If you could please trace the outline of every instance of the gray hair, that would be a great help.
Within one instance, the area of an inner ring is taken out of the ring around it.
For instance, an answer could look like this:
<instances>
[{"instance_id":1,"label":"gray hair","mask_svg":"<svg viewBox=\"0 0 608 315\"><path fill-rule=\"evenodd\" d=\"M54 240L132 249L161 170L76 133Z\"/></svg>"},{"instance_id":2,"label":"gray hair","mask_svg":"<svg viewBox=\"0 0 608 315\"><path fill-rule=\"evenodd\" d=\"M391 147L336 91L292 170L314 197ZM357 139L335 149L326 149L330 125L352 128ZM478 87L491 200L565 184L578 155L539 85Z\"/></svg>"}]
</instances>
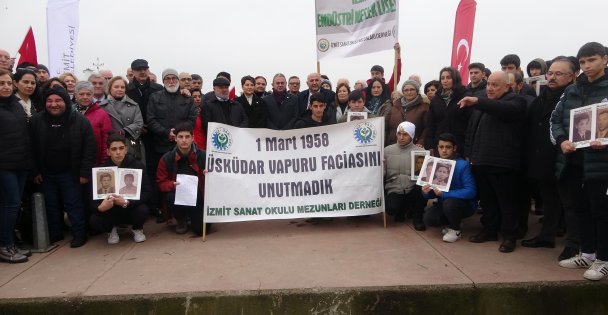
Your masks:
<instances>
[{"instance_id":1,"label":"gray hair","mask_svg":"<svg viewBox=\"0 0 608 315\"><path fill-rule=\"evenodd\" d=\"M80 90L85 89L87 89L91 91L92 93L94 90L94 88L92 83L88 81L78 81L75 87L74 93L77 94Z\"/></svg>"},{"instance_id":2,"label":"gray hair","mask_svg":"<svg viewBox=\"0 0 608 315\"><path fill-rule=\"evenodd\" d=\"M274 83L275 79L279 77L284 77L282 78L286 79L285 75L281 73L278 73L274 75L273 78L272 82Z\"/></svg>"}]
</instances>

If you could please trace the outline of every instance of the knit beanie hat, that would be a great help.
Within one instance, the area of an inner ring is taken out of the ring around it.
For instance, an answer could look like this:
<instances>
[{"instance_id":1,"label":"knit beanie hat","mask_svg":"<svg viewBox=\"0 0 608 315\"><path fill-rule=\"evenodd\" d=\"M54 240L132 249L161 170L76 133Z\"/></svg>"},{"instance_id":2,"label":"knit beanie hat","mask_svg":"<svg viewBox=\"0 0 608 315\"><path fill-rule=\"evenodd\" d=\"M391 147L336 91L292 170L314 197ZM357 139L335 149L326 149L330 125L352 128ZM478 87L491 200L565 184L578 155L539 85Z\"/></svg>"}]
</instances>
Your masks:
<instances>
[{"instance_id":1,"label":"knit beanie hat","mask_svg":"<svg viewBox=\"0 0 608 315\"><path fill-rule=\"evenodd\" d=\"M400 132L404 132L404 131L413 138L415 135L415 128L416 128L414 124L410 122L406 121L400 123L397 128L397 134Z\"/></svg>"}]
</instances>

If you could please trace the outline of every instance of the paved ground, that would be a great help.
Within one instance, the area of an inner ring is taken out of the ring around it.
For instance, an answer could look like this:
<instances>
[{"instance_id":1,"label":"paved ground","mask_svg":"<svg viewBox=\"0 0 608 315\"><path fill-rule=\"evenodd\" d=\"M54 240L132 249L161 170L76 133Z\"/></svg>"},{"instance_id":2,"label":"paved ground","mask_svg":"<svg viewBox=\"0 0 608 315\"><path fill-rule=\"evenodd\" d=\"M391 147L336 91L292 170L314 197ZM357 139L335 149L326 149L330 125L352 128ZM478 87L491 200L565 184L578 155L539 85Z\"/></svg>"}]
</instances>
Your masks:
<instances>
[{"instance_id":1,"label":"paved ground","mask_svg":"<svg viewBox=\"0 0 608 315\"><path fill-rule=\"evenodd\" d=\"M130 230L122 230L120 244L107 246L105 235L96 236L81 248L71 249L67 240L52 252L33 255L29 262L21 264L0 264L0 298L64 297L77 296L108 296L112 295L283 289L336 288L385 286L476 284L520 282L544 282L585 281L582 277L583 270L569 270L557 266L557 257L564 246L560 238L555 249L529 249L518 246L515 252L508 254L498 252L499 241L473 245L466 239L480 228L478 215L464 221L464 238L453 245L442 242L439 230L431 228L424 232L416 232L410 224L395 223L390 220L387 228L382 228L381 215L365 219L335 219L330 222L309 223L302 219L216 224L204 243L201 238L174 234L171 226L150 221L145 224L146 242L135 245ZM531 215L531 235L535 234L538 217Z\"/></svg>"}]
</instances>

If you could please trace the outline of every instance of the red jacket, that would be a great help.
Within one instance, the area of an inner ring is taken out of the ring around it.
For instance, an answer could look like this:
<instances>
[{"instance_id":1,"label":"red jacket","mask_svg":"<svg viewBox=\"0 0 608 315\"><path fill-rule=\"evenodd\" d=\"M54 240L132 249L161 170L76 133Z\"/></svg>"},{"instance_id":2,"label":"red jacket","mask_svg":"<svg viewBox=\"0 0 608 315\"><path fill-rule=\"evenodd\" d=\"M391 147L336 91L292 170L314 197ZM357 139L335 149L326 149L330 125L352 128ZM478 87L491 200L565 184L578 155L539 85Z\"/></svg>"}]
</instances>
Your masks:
<instances>
[{"instance_id":1,"label":"red jacket","mask_svg":"<svg viewBox=\"0 0 608 315\"><path fill-rule=\"evenodd\" d=\"M164 154L159 161L156 177L156 183L159 190L164 193L175 191L175 183L177 174L178 162L182 157L178 152L177 146L174 149ZM203 170L205 169L205 151L201 150L195 145L193 144L191 152L188 157L189 161L189 166L195 171L198 176L199 181L198 182L199 193L204 197L204 184L205 182Z\"/></svg>"},{"instance_id":2,"label":"red jacket","mask_svg":"<svg viewBox=\"0 0 608 315\"><path fill-rule=\"evenodd\" d=\"M112 124L108 114L99 105L95 104L91 104L88 108L84 113L84 115L89 121L92 127L97 149L97 156L95 166L100 166L104 164L108 157L107 152L107 146L106 142L108 138L108 134L113 130Z\"/></svg>"},{"instance_id":3,"label":"red jacket","mask_svg":"<svg viewBox=\"0 0 608 315\"><path fill-rule=\"evenodd\" d=\"M202 124L201 115L198 115L195 124L193 134L194 143L202 150L206 150L206 135L204 130L203 129Z\"/></svg>"}]
</instances>

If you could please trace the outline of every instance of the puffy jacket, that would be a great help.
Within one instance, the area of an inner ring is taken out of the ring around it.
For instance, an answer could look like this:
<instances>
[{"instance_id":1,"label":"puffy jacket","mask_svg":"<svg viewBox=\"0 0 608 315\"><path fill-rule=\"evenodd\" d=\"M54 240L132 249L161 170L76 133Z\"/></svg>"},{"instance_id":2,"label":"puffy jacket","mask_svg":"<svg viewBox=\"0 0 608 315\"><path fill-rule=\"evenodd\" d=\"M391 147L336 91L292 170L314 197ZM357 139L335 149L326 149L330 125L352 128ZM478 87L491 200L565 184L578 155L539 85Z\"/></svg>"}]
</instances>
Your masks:
<instances>
[{"instance_id":1,"label":"puffy jacket","mask_svg":"<svg viewBox=\"0 0 608 315\"><path fill-rule=\"evenodd\" d=\"M478 102L473 108L475 109L470 119L466 137L465 151L470 160L471 164L500 167L516 170L521 169L522 131L523 122L526 111L526 104L523 98L512 92L508 92L495 101L481 96Z\"/></svg>"},{"instance_id":2,"label":"puffy jacket","mask_svg":"<svg viewBox=\"0 0 608 315\"><path fill-rule=\"evenodd\" d=\"M605 69L606 74L590 83L584 73L578 77L575 84L569 86L551 114L551 136L552 142L560 146L562 142L568 140L570 121L570 110L601 102L608 101L608 68ZM608 179L608 148L604 147L603 149L596 149L586 148L582 149L583 154L584 172L585 179ZM557 156L556 169L556 176L559 178L567 164L571 163L572 154L566 155L562 154L560 149Z\"/></svg>"},{"instance_id":3,"label":"puffy jacket","mask_svg":"<svg viewBox=\"0 0 608 315\"><path fill-rule=\"evenodd\" d=\"M416 184L415 180L411 180L411 151L424 151L411 142L405 146L401 146L397 143L387 146L384 150L384 157L386 161L386 169L384 177L384 189L387 194L394 193L402 194L410 192Z\"/></svg>"},{"instance_id":4,"label":"puffy jacket","mask_svg":"<svg viewBox=\"0 0 608 315\"><path fill-rule=\"evenodd\" d=\"M175 146L174 142L169 141L169 134L171 129L181 122L189 122L194 126L197 114L192 98L183 96L178 91L175 93L169 93L165 88L162 91L154 93L150 97L147 110L148 126L149 131L152 132L154 149L157 153L164 153L169 151Z\"/></svg>"},{"instance_id":5,"label":"puffy jacket","mask_svg":"<svg viewBox=\"0 0 608 315\"><path fill-rule=\"evenodd\" d=\"M0 155L0 170L8 170L12 171L21 170L27 170L32 168L33 164L30 141L30 136L28 132L27 119L25 111L14 95L12 95L8 98L0 98L0 148L2 148L2 152Z\"/></svg>"},{"instance_id":6,"label":"puffy jacket","mask_svg":"<svg viewBox=\"0 0 608 315\"><path fill-rule=\"evenodd\" d=\"M449 191L442 193L438 201L442 202L447 199L458 199L467 200L471 207L471 211L477 208L476 197L477 192L476 188L476 184L470 168L467 161L462 159L456 159L456 163ZM431 199L438 198L432 190L428 193L423 192L423 196L427 199Z\"/></svg>"},{"instance_id":7,"label":"puffy jacket","mask_svg":"<svg viewBox=\"0 0 608 315\"><path fill-rule=\"evenodd\" d=\"M113 130L112 124L108 115L99 105L95 104L91 104L84 113L84 115L89 121L93 130L93 132L97 149L97 156L95 166L100 166L104 164L108 157L106 149L107 145L106 142L108 138L109 133Z\"/></svg>"}]
</instances>

